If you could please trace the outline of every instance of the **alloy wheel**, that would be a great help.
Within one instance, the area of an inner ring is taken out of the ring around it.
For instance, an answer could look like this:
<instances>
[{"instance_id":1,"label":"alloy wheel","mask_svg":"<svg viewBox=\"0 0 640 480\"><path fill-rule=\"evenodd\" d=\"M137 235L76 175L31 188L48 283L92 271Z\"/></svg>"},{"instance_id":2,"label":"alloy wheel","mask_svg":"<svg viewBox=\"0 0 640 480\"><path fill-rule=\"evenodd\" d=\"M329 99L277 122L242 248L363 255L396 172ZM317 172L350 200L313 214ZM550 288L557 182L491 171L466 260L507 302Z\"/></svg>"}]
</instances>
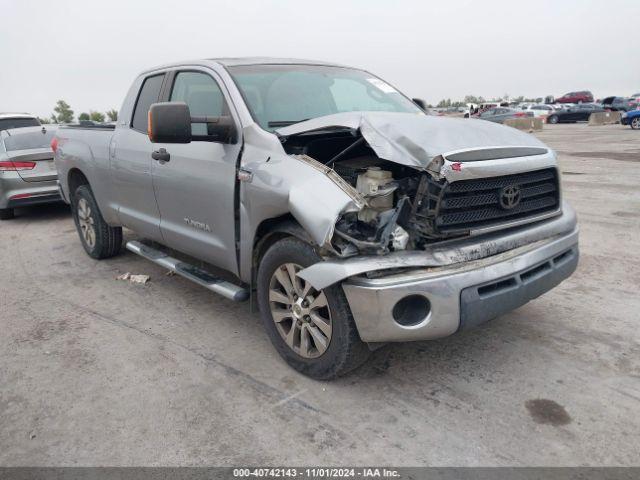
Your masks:
<instances>
[{"instance_id":1,"label":"alloy wheel","mask_svg":"<svg viewBox=\"0 0 640 480\"><path fill-rule=\"evenodd\" d=\"M96 235L93 216L91 208L88 202L83 197L78 201L77 210L78 221L82 237L89 248L93 249L96 242Z\"/></svg>"},{"instance_id":2,"label":"alloy wheel","mask_svg":"<svg viewBox=\"0 0 640 480\"><path fill-rule=\"evenodd\" d=\"M332 332L332 326L331 313L324 292L315 290L309 283L299 278L296 274L303 268L299 265L291 263L286 263L277 268L271 278L269 286L269 303L271 314L277 330L289 348L302 357L307 358L316 358L322 355L327 349L331 340Z\"/></svg>"}]
</instances>

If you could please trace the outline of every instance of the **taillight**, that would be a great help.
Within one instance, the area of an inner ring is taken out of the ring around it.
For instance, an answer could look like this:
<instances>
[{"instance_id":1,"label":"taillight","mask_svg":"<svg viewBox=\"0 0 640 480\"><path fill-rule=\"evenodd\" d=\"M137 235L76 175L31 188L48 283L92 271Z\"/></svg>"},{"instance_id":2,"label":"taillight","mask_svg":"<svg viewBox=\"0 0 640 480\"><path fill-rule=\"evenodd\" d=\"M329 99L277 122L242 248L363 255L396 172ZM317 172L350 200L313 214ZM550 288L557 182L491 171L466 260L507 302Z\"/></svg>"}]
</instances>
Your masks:
<instances>
[{"instance_id":1,"label":"taillight","mask_svg":"<svg viewBox=\"0 0 640 480\"><path fill-rule=\"evenodd\" d=\"M10 197L10 200L14 200L28 198L34 195L30 193L24 193L22 194L17 194Z\"/></svg>"},{"instance_id":2,"label":"taillight","mask_svg":"<svg viewBox=\"0 0 640 480\"><path fill-rule=\"evenodd\" d=\"M31 170L36 167L36 162L22 162L4 161L0 161L0 171L16 171Z\"/></svg>"},{"instance_id":3,"label":"taillight","mask_svg":"<svg viewBox=\"0 0 640 480\"><path fill-rule=\"evenodd\" d=\"M57 137L54 136L51 141L50 146L54 153L57 151L58 145L58 141Z\"/></svg>"},{"instance_id":4,"label":"taillight","mask_svg":"<svg viewBox=\"0 0 640 480\"><path fill-rule=\"evenodd\" d=\"M526 117L527 115L527 114L523 112L519 112L514 114L515 117Z\"/></svg>"}]
</instances>

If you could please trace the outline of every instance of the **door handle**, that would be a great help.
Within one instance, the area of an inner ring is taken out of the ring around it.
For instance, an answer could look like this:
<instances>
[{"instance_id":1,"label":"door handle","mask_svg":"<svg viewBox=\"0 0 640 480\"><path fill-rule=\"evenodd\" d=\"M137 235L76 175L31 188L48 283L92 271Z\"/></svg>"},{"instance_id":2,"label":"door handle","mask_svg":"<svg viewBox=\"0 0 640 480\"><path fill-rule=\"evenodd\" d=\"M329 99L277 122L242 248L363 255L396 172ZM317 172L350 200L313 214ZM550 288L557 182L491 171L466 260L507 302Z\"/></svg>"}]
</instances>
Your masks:
<instances>
[{"instance_id":1,"label":"door handle","mask_svg":"<svg viewBox=\"0 0 640 480\"><path fill-rule=\"evenodd\" d=\"M169 152L167 152L165 148L160 148L159 150L153 151L151 155L153 159L162 162L169 162L170 160L170 156Z\"/></svg>"}]
</instances>

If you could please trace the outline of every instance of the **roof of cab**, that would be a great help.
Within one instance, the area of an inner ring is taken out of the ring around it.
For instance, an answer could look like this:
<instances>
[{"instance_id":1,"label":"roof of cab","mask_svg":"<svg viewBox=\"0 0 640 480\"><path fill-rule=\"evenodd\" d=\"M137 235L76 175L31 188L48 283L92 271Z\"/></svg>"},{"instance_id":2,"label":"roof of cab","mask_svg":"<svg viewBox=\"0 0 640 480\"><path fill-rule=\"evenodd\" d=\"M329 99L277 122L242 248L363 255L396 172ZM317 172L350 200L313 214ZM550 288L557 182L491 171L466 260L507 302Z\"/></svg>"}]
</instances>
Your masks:
<instances>
[{"instance_id":1,"label":"roof of cab","mask_svg":"<svg viewBox=\"0 0 640 480\"><path fill-rule=\"evenodd\" d=\"M144 70L141 74L147 74L155 71L164 69L190 65L200 65L208 63L216 63L225 67L256 65L314 65L323 66L344 67L346 66L331 62L303 59L298 59L271 57L237 57L235 58L214 58L174 62L157 66Z\"/></svg>"},{"instance_id":2,"label":"roof of cab","mask_svg":"<svg viewBox=\"0 0 640 480\"><path fill-rule=\"evenodd\" d=\"M320 61L316 60L270 57L238 57L234 58L216 58L208 59L225 66L256 65L263 65L276 64L280 65L285 64L324 65L325 66L343 66L332 62Z\"/></svg>"}]
</instances>

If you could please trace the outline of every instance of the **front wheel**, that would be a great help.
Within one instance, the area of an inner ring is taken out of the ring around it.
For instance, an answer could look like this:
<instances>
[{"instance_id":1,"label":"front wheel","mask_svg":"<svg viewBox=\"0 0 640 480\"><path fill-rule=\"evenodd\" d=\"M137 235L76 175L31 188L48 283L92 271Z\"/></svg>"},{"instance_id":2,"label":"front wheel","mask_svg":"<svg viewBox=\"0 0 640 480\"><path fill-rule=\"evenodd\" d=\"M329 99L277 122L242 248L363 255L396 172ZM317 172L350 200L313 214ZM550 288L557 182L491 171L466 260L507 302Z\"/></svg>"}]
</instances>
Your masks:
<instances>
[{"instance_id":1,"label":"front wheel","mask_svg":"<svg viewBox=\"0 0 640 480\"><path fill-rule=\"evenodd\" d=\"M277 242L264 255L259 266L257 282L257 292L261 318L273 344L278 352L290 366L308 376L318 379L331 379L345 374L361 365L369 356L369 349L360 339L345 296L340 285L334 285L318 291L307 282L297 276L298 271L322 260L311 245L290 236Z\"/></svg>"},{"instance_id":2,"label":"front wheel","mask_svg":"<svg viewBox=\"0 0 640 480\"><path fill-rule=\"evenodd\" d=\"M73 207L72 209L74 221L82 244L87 254L93 258L98 259L108 258L117 255L120 250L122 242L122 229L119 227L112 227L107 224L103 218L99 210L91 189L88 185L81 185L76 190L73 199Z\"/></svg>"},{"instance_id":3,"label":"front wheel","mask_svg":"<svg viewBox=\"0 0 640 480\"><path fill-rule=\"evenodd\" d=\"M4 209L0 209L0 220L9 220L14 218L14 209L10 208L6 208Z\"/></svg>"},{"instance_id":4,"label":"front wheel","mask_svg":"<svg viewBox=\"0 0 640 480\"><path fill-rule=\"evenodd\" d=\"M551 124L557 124L559 120L557 115L552 115L548 117L547 122Z\"/></svg>"},{"instance_id":5,"label":"front wheel","mask_svg":"<svg viewBox=\"0 0 640 480\"><path fill-rule=\"evenodd\" d=\"M632 129L640 129L640 117L637 117L633 118L630 124Z\"/></svg>"}]
</instances>

